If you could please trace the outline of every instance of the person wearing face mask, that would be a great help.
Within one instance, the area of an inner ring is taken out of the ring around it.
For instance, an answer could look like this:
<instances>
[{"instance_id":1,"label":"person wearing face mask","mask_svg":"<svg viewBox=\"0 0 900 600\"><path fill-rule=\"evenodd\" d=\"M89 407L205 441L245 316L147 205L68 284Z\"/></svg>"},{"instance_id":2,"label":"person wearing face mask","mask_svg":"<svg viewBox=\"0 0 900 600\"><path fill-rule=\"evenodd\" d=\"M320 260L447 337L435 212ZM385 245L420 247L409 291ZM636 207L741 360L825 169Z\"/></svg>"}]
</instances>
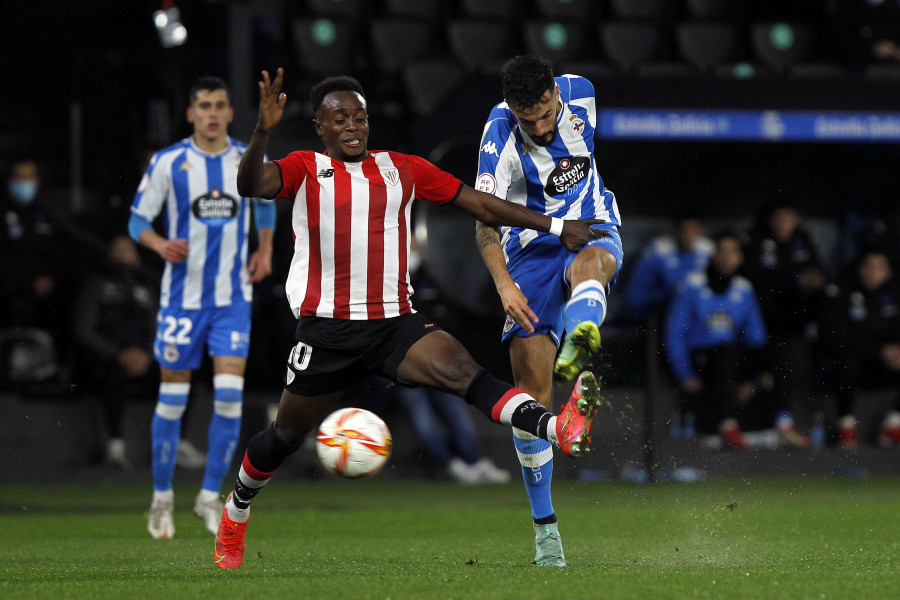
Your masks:
<instances>
[{"instance_id":1,"label":"person wearing face mask","mask_svg":"<svg viewBox=\"0 0 900 600\"><path fill-rule=\"evenodd\" d=\"M0 228L0 254L4 259L4 276L0 288L0 327L36 327L49 330L58 338L60 333L58 323L61 309L56 300L60 293L61 272L64 256L60 240L51 217L41 204L39 195L41 183L36 160L22 156L11 161L4 180L4 196L0 202L2 221Z\"/></svg>"}]
</instances>

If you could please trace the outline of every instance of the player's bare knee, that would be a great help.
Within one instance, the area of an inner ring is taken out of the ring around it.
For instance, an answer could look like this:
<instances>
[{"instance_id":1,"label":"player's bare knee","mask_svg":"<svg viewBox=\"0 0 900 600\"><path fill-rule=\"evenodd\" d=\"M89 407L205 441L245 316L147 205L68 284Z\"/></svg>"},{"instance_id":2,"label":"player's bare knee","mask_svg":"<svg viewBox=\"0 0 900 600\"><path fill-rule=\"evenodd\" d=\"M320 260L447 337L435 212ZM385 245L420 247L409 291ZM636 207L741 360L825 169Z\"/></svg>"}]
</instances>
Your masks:
<instances>
[{"instance_id":1,"label":"player's bare knee","mask_svg":"<svg viewBox=\"0 0 900 600\"><path fill-rule=\"evenodd\" d=\"M439 361L434 364L434 376L439 385L452 393L463 397L465 393L474 378L482 369L466 351L454 355L450 361Z\"/></svg>"}]
</instances>

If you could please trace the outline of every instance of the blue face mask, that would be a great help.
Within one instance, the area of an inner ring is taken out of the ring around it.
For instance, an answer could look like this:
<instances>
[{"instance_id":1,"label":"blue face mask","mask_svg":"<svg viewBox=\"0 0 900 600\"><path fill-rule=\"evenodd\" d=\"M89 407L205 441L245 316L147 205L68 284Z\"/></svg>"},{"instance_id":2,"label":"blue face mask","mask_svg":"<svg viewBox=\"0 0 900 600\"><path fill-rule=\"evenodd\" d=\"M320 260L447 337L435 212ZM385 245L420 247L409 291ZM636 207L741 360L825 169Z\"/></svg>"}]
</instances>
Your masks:
<instances>
[{"instance_id":1,"label":"blue face mask","mask_svg":"<svg viewBox=\"0 0 900 600\"><path fill-rule=\"evenodd\" d=\"M38 188L36 182L29 180L15 180L10 183L9 188L10 195L17 201L22 204L30 204L36 196Z\"/></svg>"}]
</instances>

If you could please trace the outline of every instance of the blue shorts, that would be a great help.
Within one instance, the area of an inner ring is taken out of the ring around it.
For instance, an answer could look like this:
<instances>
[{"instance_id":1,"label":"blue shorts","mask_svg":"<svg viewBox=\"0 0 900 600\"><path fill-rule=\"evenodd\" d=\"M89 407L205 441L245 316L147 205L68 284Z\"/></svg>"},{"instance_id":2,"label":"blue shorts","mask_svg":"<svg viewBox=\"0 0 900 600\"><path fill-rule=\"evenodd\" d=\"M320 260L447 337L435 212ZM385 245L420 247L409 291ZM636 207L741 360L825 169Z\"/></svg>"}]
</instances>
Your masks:
<instances>
[{"instance_id":1,"label":"blue shorts","mask_svg":"<svg viewBox=\"0 0 900 600\"><path fill-rule=\"evenodd\" d=\"M231 356L246 358L248 354L251 328L251 304L246 302L236 302L229 306L194 310L189 310L173 307L160 308L157 318L157 332L154 344L154 356L163 368L175 370L194 370L201 366L203 347L208 346L210 356Z\"/></svg>"},{"instance_id":2,"label":"blue shorts","mask_svg":"<svg viewBox=\"0 0 900 600\"><path fill-rule=\"evenodd\" d=\"M566 250L564 246L554 240L547 240L554 243L531 244L516 265L510 266L510 274L527 299L531 309L537 316L539 320L535 325L535 332L530 334L511 318L507 316L501 339L507 345L514 336L523 337L548 334L558 346L564 330L564 309L570 293L570 286L566 279L566 272L578 253ZM617 263L616 273L607 286L607 294L615 282L623 262L623 248L617 225L607 223L593 226L610 232L609 236L590 241L585 247L598 246L607 250L615 256Z\"/></svg>"}]
</instances>

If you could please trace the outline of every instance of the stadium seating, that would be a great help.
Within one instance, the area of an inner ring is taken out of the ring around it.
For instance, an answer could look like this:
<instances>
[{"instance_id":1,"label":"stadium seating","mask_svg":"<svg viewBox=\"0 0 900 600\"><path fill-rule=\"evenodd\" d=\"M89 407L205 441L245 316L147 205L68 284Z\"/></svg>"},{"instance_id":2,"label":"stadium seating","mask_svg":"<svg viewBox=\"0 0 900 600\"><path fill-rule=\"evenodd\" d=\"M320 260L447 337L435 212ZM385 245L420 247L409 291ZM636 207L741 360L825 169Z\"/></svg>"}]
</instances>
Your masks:
<instances>
[{"instance_id":1,"label":"stadium seating","mask_svg":"<svg viewBox=\"0 0 900 600\"><path fill-rule=\"evenodd\" d=\"M517 47L516 40L507 25L488 21L468 19L460 19L449 22L446 32L452 56L458 60L464 69L473 72L499 72L504 62L517 53Z\"/></svg>"},{"instance_id":2,"label":"stadium seating","mask_svg":"<svg viewBox=\"0 0 900 600\"><path fill-rule=\"evenodd\" d=\"M754 52L759 59L773 68L777 73L782 74L792 65L803 62L812 56L813 50L813 37L811 29L803 24L793 23L776 22L772 23L756 23L751 26L751 40Z\"/></svg>"},{"instance_id":3,"label":"stadium seating","mask_svg":"<svg viewBox=\"0 0 900 600\"><path fill-rule=\"evenodd\" d=\"M405 17L424 19L433 23L438 23L445 14L444 7L444 2L441 0L385 0L386 16Z\"/></svg>"},{"instance_id":4,"label":"stadium seating","mask_svg":"<svg viewBox=\"0 0 900 600\"><path fill-rule=\"evenodd\" d=\"M307 75L324 76L352 72L357 51L357 42L356 27L349 20L322 17L318 18L301 18L294 21L291 26L292 40L298 65Z\"/></svg>"},{"instance_id":5,"label":"stadium seating","mask_svg":"<svg viewBox=\"0 0 900 600\"><path fill-rule=\"evenodd\" d=\"M601 3L590 0L536 0L535 7L540 15L546 17L554 19L575 19L579 21L587 21L591 19L598 19L601 15Z\"/></svg>"},{"instance_id":6,"label":"stadium seating","mask_svg":"<svg viewBox=\"0 0 900 600\"><path fill-rule=\"evenodd\" d=\"M839 80L849 75L849 71L841 65L830 63L817 62L813 63L801 63L793 65L788 68L788 73L792 78L810 80Z\"/></svg>"},{"instance_id":7,"label":"stadium seating","mask_svg":"<svg viewBox=\"0 0 900 600\"><path fill-rule=\"evenodd\" d=\"M682 23L676 27L675 38L680 54L686 62L701 71L706 71L713 65L730 62L743 58L740 38L737 29L729 24L717 22L694 21Z\"/></svg>"},{"instance_id":8,"label":"stadium seating","mask_svg":"<svg viewBox=\"0 0 900 600\"><path fill-rule=\"evenodd\" d=\"M674 16L678 3L674 0L610 0L610 7L614 15L620 19L644 19L662 22L671 20Z\"/></svg>"},{"instance_id":9,"label":"stadium seating","mask_svg":"<svg viewBox=\"0 0 900 600\"><path fill-rule=\"evenodd\" d=\"M586 31L576 24L565 21L554 21L537 20L527 22L524 27L523 38L525 49L528 53L543 56L555 63L569 57L585 55L587 36Z\"/></svg>"},{"instance_id":10,"label":"stadium seating","mask_svg":"<svg viewBox=\"0 0 900 600\"><path fill-rule=\"evenodd\" d=\"M631 72L637 65L666 57L668 53L667 43L657 25L640 21L614 21L605 23L600 26L600 39L603 52L610 60L622 70Z\"/></svg>"},{"instance_id":11,"label":"stadium seating","mask_svg":"<svg viewBox=\"0 0 900 600\"><path fill-rule=\"evenodd\" d=\"M463 15L470 18L482 18L492 20L498 22L512 24L519 22L523 15L521 3L517 0L461 0L459 3Z\"/></svg>"},{"instance_id":12,"label":"stadium seating","mask_svg":"<svg viewBox=\"0 0 900 600\"><path fill-rule=\"evenodd\" d=\"M403 78L410 105L414 113L421 117L426 117L432 114L449 92L457 86L465 77L465 73L456 61L449 59L423 59L408 63L403 70Z\"/></svg>"},{"instance_id":13,"label":"stadium seating","mask_svg":"<svg viewBox=\"0 0 900 600\"><path fill-rule=\"evenodd\" d=\"M380 73L391 75L398 75L407 62L417 58L426 58L431 56L439 47L433 26L427 22L415 19L399 18L384 18L374 20L369 28L375 66Z\"/></svg>"},{"instance_id":14,"label":"stadium seating","mask_svg":"<svg viewBox=\"0 0 900 600\"><path fill-rule=\"evenodd\" d=\"M598 60L566 60L554 66L554 73L559 74L572 74L579 75L588 79L597 86L598 82L607 78L614 77L617 73L616 68L608 64Z\"/></svg>"},{"instance_id":15,"label":"stadium seating","mask_svg":"<svg viewBox=\"0 0 900 600\"><path fill-rule=\"evenodd\" d=\"M310 15L349 19L356 21L360 20L365 16L367 7L369 4L368 0L306 0Z\"/></svg>"},{"instance_id":16,"label":"stadium seating","mask_svg":"<svg viewBox=\"0 0 900 600\"><path fill-rule=\"evenodd\" d=\"M685 63L672 61L661 61L659 62L651 62L637 65L635 68L635 74L643 78L666 78L677 79L690 78L697 74L693 68Z\"/></svg>"},{"instance_id":17,"label":"stadium seating","mask_svg":"<svg viewBox=\"0 0 900 600\"><path fill-rule=\"evenodd\" d=\"M685 5L686 11L688 16L696 19L713 20L735 22L745 22L749 17L749 11L751 3L744 0L686 0Z\"/></svg>"}]
</instances>

